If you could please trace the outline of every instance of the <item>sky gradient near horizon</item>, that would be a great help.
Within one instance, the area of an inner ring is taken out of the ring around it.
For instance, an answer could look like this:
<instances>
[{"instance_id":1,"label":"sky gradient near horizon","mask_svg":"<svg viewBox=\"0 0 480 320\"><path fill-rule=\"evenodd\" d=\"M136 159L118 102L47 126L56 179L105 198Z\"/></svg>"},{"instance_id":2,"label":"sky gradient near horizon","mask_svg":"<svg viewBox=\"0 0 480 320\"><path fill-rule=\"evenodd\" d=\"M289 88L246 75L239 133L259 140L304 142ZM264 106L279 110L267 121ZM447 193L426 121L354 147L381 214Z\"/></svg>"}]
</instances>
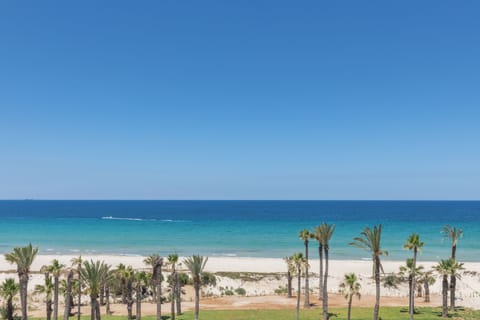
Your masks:
<instances>
[{"instance_id":1,"label":"sky gradient near horizon","mask_svg":"<svg viewBox=\"0 0 480 320\"><path fill-rule=\"evenodd\" d=\"M277 1L80 1L8 1L0 3L0 199L431 199L480 199L480 3L473 1L371 1L299 2Z\"/></svg>"}]
</instances>

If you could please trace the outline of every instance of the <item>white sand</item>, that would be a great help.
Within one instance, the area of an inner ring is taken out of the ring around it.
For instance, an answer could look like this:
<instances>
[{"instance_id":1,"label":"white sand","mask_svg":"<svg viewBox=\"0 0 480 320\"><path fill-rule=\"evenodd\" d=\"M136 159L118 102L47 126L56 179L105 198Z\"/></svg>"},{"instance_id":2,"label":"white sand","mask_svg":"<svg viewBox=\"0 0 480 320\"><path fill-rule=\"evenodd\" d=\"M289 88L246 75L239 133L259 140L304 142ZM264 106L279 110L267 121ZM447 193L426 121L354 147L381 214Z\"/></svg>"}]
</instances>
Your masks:
<instances>
[{"instance_id":1,"label":"white sand","mask_svg":"<svg viewBox=\"0 0 480 320\"><path fill-rule=\"evenodd\" d=\"M283 259L268 258L220 257L210 257L206 266L206 271L213 272L225 271L232 272L277 273L286 273L286 265ZM331 260L329 267L329 292L338 292L338 287L343 278L344 274L354 272L358 274L361 282L363 295L373 295L375 291L374 283L371 278L372 270L372 262L357 260ZM216 288L207 288L208 293L219 294L219 287L244 288L248 295L260 295L271 294L280 286L285 286L286 281L284 277L279 278L272 275L255 282L245 281L223 277L219 278ZM457 283L457 289L458 305L475 308L480 308L480 277L476 275L465 275ZM139 269L150 270L143 262L144 257L134 256L94 255L96 256L83 256L83 259L103 260L114 267L121 263ZM57 259L62 263L70 267L73 255L38 255L31 268L33 272L38 272L43 265L49 264L53 259ZM5 261L3 255L0 258L0 282L7 277L16 277L14 266ZM318 286L319 263L318 259L312 259L310 263L311 280L310 286L316 293ZM396 290L389 290L382 287L382 296L408 296L408 291L405 285ZM399 268L405 262L397 261L383 261L385 273L398 272ZM43 274L32 274L32 279L29 287L32 288L43 281ZM465 263L466 270L480 272L480 263ZM441 293L441 282L439 278L430 290L433 295ZM430 269L437 262L430 262L418 261L426 269Z\"/></svg>"}]
</instances>

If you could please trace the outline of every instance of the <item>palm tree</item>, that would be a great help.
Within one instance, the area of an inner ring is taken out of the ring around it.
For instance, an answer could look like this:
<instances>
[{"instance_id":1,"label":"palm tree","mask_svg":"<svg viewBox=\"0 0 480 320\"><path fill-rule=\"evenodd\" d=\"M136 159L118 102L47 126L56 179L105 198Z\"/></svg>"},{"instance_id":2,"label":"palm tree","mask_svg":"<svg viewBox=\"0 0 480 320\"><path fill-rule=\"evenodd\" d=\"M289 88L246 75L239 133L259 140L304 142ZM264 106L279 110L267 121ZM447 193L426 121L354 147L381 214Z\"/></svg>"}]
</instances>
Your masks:
<instances>
[{"instance_id":1,"label":"palm tree","mask_svg":"<svg viewBox=\"0 0 480 320\"><path fill-rule=\"evenodd\" d=\"M380 256L385 255L389 255L387 251L381 249L381 236L382 226L381 224L378 226L374 225L373 229L367 227L361 232L360 237L355 237L353 242L349 244L361 248L371 253L373 262L373 271L375 280L376 288L376 300L374 310L373 320L378 320L380 303L380 271L384 272L380 260Z\"/></svg>"},{"instance_id":2,"label":"palm tree","mask_svg":"<svg viewBox=\"0 0 480 320\"><path fill-rule=\"evenodd\" d=\"M0 287L0 294L6 301L6 320L13 320L13 315L14 311L13 300L14 296L19 292L19 286L15 281L13 278L6 278Z\"/></svg>"},{"instance_id":3,"label":"palm tree","mask_svg":"<svg viewBox=\"0 0 480 320\"><path fill-rule=\"evenodd\" d=\"M171 266L171 316L171 320L175 320L175 304L177 293L177 281L178 279L176 271L176 265L178 261L178 254L170 254L168 257L168 262Z\"/></svg>"},{"instance_id":4,"label":"palm tree","mask_svg":"<svg viewBox=\"0 0 480 320\"><path fill-rule=\"evenodd\" d=\"M292 256L292 260L295 267L295 273L296 271L298 281L297 282L297 294L296 315L296 320L299 320L300 305L301 289L301 280L302 270L307 270L307 260L303 255L302 253L296 253Z\"/></svg>"},{"instance_id":5,"label":"palm tree","mask_svg":"<svg viewBox=\"0 0 480 320\"><path fill-rule=\"evenodd\" d=\"M80 255L79 257L71 259L71 264L76 267L76 271L78 275L78 288L77 313L77 320L80 320L81 314L81 297L82 291L81 289L82 287L80 271L82 264L82 258Z\"/></svg>"},{"instance_id":6,"label":"palm tree","mask_svg":"<svg viewBox=\"0 0 480 320\"><path fill-rule=\"evenodd\" d=\"M318 299L322 299L323 297L323 234L323 230L320 225L315 227L313 233L312 238L318 241L319 266L319 288Z\"/></svg>"},{"instance_id":7,"label":"palm tree","mask_svg":"<svg viewBox=\"0 0 480 320\"><path fill-rule=\"evenodd\" d=\"M51 319L51 315L53 310L52 307L52 303L53 305L52 299L54 288L54 284L52 279L48 271L46 266L45 266L41 268L41 271L45 272L44 285L36 285L35 287L35 291L33 291L37 294L41 294L45 295L46 309L46 319L49 320Z\"/></svg>"},{"instance_id":8,"label":"palm tree","mask_svg":"<svg viewBox=\"0 0 480 320\"><path fill-rule=\"evenodd\" d=\"M136 306L136 320L141 320L141 309L142 291L143 287L148 285L148 276L146 272L142 271L143 272L136 272L135 275L135 286Z\"/></svg>"},{"instance_id":9,"label":"palm tree","mask_svg":"<svg viewBox=\"0 0 480 320\"><path fill-rule=\"evenodd\" d=\"M153 287L154 299L157 305L156 316L156 320L161 320L161 298L162 294L161 287L161 279L162 277L161 270L163 263L163 258L157 254L153 254L149 256L144 260L145 264L152 266L152 273Z\"/></svg>"},{"instance_id":10,"label":"palm tree","mask_svg":"<svg viewBox=\"0 0 480 320\"><path fill-rule=\"evenodd\" d=\"M406 258L406 265L400 266L399 275L401 277L401 281L407 281L409 289L409 316L413 316L410 314L411 310L414 310L414 306L411 304L412 300L411 295L415 296L414 295L415 291L415 284L416 280L421 274L423 270L423 266L419 266L414 268L414 263L413 258Z\"/></svg>"},{"instance_id":11,"label":"palm tree","mask_svg":"<svg viewBox=\"0 0 480 320\"><path fill-rule=\"evenodd\" d=\"M125 277L126 270L127 268L124 264L120 263L115 270L115 275L119 282L122 296L122 303L126 304L127 302L127 281Z\"/></svg>"},{"instance_id":12,"label":"palm tree","mask_svg":"<svg viewBox=\"0 0 480 320\"><path fill-rule=\"evenodd\" d=\"M288 298L291 298L292 296L292 278L294 277L291 275L295 273L295 266L293 262L293 256L289 256L291 257L285 257L284 260L286 262L287 266L287 294Z\"/></svg>"},{"instance_id":13,"label":"palm tree","mask_svg":"<svg viewBox=\"0 0 480 320\"><path fill-rule=\"evenodd\" d=\"M453 260L450 258L451 259L443 260L443 259L437 264L439 265L434 266L435 271L437 271L442 278L442 317L448 317L448 277L450 273L451 265L453 264Z\"/></svg>"},{"instance_id":14,"label":"palm tree","mask_svg":"<svg viewBox=\"0 0 480 320\"><path fill-rule=\"evenodd\" d=\"M122 268L117 268L117 272L121 272L120 275L120 279L123 281L125 289L125 293L127 308L127 314L128 320L132 320L133 318L133 310L132 312L133 304L133 290L134 272L133 268L130 266Z\"/></svg>"},{"instance_id":15,"label":"palm tree","mask_svg":"<svg viewBox=\"0 0 480 320\"><path fill-rule=\"evenodd\" d=\"M103 262L90 260L83 262L82 268L79 269L82 281L88 287L88 291L90 295L91 305L91 320L101 320L100 306L97 300L100 292L100 288L103 284L104 280L108 277L110 266Z\"/></svg>"},{"instance_id":16,"label":"palm tree","mask_svg":"<svg viewBox=\"0 0 480 320\"><path fill-rule=\"evenodd\" d=\"M72 290L73 286L73 269L70 269L68 273L66 282L65 291L65 299L64 316L63 320L68 320L69 316L70 316L73 302Z\"/></svg>"},{"instance_id":17,"label":"palm tree","mask_svg":"<svg viewBox=\"0 0 480 320\"><path fill-rule=\"evenodd\" d=\"M435 283L435 279L432 275L432 270L421 273L419 280L419 284L423 284L424 290L424 302L430 302L430 286L434 284Z\"/></svg>"},{"instance_id":18,"label":"palm tree","mask_svg":"<svg viewBox=\"0 0 480 320\"><path fill-rule=\"evenodd\" d=\"M199 320L199 309L200 289L201 281L200 277L208 260L208 257L204 257L199 255L193 255L184 259L184 263L192 275L195 292L195 320Z\"/></svg>"},{"instance_id":19,"label":"palm tree","mask_svg":"<svg viewBox=\"0 0 480 320\"><path fill-rule=\"evenodd\" d=\"M47 271L53 275L54 283L54 287L53 306L54 304L53 316L54 320L58 320L58 316L59 294L59 278L60 274L65 266L66 265L59 263L58 259L53 259L51 265L47 266Z\"/></svg>"},{"instance_id":20,"label":"palm tree","mask_svg":"<svg viewBox=\"0 0 480 320\"><path fill-rule=\"evenodd\" d=\"M351 315L352 299L355 295L359 300L361 298L360 289L361 291L361 286L355 273L344 274L344 279L342 283L340 285L340 292L345 295L345 299L347 300L348 306L347 320L351 320Z\"/></svg>"},{"instance_id":21,"label":"palm tree","mask_svg":"<svg viewBox=\"0 0 480 320\"><path fill-rule=\"evenodd\" d=\"M31 264L32 264L38 252L38 247L33 248L30 242L30 244L24 247L15 247L11 253L5 254L5 258L9 263L17 265L17 271L19 279L20 287L20 295L22 315L21 320L27 320L27 301L28 283Z\"/></svg>"},{"instance_id":22,"label":"palm tree","mask_svg":"<svg viewBox=\"0 0 480 320\"><path fill-rule=\"evenodd\" d=\"M335 230L335 225L330 225L324 222L320 227L320 234L322 241L325 259L325 265L324 278L322 288L323 289L322 294L322 302L323 316L324 320L328 320L329 315L328 314L328 285L327 285L329 269L329 242Z\"/></svg>"},{"instance_id":23,"label":"palm tree","mask_svg":"<svg viewBox=\"0 0 480 320\"><path fill-rule=\"evenodd\" d=\"M304 229L299 232L299 239L303 241L304 242L305 250L305 258L307 262L306 264L305 275L305 296L304 305L305 309L310 307L309 296L309 282L308 265L308 261L309 257L308 252L309 239L311 238L311 234L309 230L308 229Z\"/></svg>"},{"instance_id":24,"label":"palm tree","mask_svg":"<svg viewBox=\"0 0 480 320\"><path fill-rule=\"evenodd\" d=\"M452 242L451 257L454 261L456 258L457 241L463 236L463 229L454 227L447 224L443 227L441 232L445 238L449 238ZM456 281L456 277L451 275L450 280L450 307L453 311L455 307L455 301Z\"/></svg>"},{"instance_id":25,"label":"palm tree","mask_svg":"<svg viewBox=\"0 0 480 320\"><path fill-rule=\"evenodd\" d=\"M419 235L415 233L409 236L404 246L404 248L409 250L413 250L412 269L411 280L411 284L409 294L409 310L410 320L413 320L414 316L414 305L415 289L416 285L415 283L416 277L416 273L415 275L416 270L417 252L422 250L423 245L424 247L424 242L420 241Z\"/></svg>"}]
</instances>

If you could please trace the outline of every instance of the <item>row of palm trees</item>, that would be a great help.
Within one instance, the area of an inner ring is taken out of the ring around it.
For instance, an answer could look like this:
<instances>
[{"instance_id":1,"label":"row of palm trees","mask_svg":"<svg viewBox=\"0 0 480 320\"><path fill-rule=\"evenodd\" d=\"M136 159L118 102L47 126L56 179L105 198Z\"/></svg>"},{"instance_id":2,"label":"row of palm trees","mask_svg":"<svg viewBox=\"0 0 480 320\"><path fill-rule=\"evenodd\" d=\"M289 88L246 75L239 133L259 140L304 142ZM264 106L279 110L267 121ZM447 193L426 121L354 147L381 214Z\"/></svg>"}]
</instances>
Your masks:
<instances>
[{"instance_id":1,"label":"row of palm trees","mask_svg":"<svg viewBox=\"0 0 480 320\"><path fill-rule=\"evenodd\" d=\"M151 287L153 298L157 306L156 313L157 320L162 320L162 269L164 265L164 258L154 253L143 261L151 267L151 274L141 271L136 271L132 267L121 264L114 269L103 261L83 261L81 257L73 259L71 268L67 268L56 259L50 265L40 268L45 276L44 285L37 285L34 291L45 295L47 320L51 320L52 310L54 320L58 320L59 292L62 291L65 297L64 320L68 320L72 313L74 294L77 293L77 317L80 318L82 292L90 296L91 320L101 320L100 306L106 297L106 313L110 315L110 292L112 288L119 290L122 296L122 302L127 305L128 320L133 320L133 305L135 301L136 319L141 320L141 302L146 287ZM0 294L5 300L5 316L7 320L13 320L14 316L13 298L20 292L21 312L21 320L27 320L28 316L27 300L29 275L31 266L39 250L30 244L24 247L15 247L12 252L5 254L5 259L12 264L16 265L19 282L18 285L13 278L7 278L0 287ZM170 274L169 281L171 308L171 319L175 320L175 313L181 314L181 288L185 283L184 277L179 276L177 269L179 258L177 254L167 256L167 263L170 267ZM208 257L194 255L184 259L183 263L190 272L195 292L195 320L199 319L199 305L202 276ZM66 279L60 280L60 275L67 273Z\"/></svg>"},{"instance_id":2,"label":"row of palm trees","mask_svg":"<svg viewBox=\"0 0 480 320\"><path fill-rule=\"evenodd\" d=\"M328 292L329 242L335 231L335 225L324 223L314 228L312 232L307 229L299 231L299 239L303 241L305 249L305 255L298 253L285 258L288 268L287 276L288 296L292 296L291 284L293 275L297 275L297 283L298 289L296 310L297 320L299 315L301 284L302 272L305 277L305 295L304 308L310 308L309 269L309 240L314 239L318 241L319 269L319 298L322 302L322 310L323 320L328 320L330 315L328 311ZM455 309L455 300L456 280L459 276L459 271L463 269L463 264L457 262L455 257L458 239L463 235L462 229L446 225L441 231L444 237L449 238L452 242L452 251L450 259L442 260L433 269L442 276L442 291L442 316L446 317L448 313L448 290L450 290L450 308ZM370 253L372 258L376 297L373 315L374 320L379 320L381 280L381 273L384 273L381 261L381 256L388 256L388 251L382 249L381 244L382 224L371 227L365 227L358 237L354 238L350 245L360 248ZM410 260L409 289L409 318L413 320L415 312L414 301L417 276L417 258L424 245L418 234L414 233L407 238L404 248L413 252L413 256ZM353 297L361 295L359 291L361 287L355 274L351 273L346 275L340 289L348 301L348 319L350 319L350 312ZM424 273L421 280L427 289L431 279L431 273ZM450 276L450 284L448 281Z\"/></svg>"}]
</instances>

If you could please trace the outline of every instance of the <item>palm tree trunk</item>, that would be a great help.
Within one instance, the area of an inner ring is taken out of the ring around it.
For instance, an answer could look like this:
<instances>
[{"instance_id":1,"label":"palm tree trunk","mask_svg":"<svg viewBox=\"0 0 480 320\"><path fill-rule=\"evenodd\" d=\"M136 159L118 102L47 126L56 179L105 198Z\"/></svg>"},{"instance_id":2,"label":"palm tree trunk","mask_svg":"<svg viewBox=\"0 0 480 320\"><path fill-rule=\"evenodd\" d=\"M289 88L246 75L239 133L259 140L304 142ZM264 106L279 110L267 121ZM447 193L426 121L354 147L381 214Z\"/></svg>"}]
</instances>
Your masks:
<instances>
[{"instance_id":1,"label":"palm tree trunk","mask_svg":"<svg viewBox=\"0 0 480 320\"><path fill-rule=\"evenodd\" d=\"M22 312L22 316L21 320L26 320L28 319L27 310L27 300L28 280L28 274L27 274L21 273L23 274L19 274L20 290L21 308Z\"/></svg>"},{"instance_id":2,"label":"palm tree trunk","mask_svg":"<svg viewBox=\"0 0 480 320\"><path fill-rule=\"evenodd\" d=\"M319 291L319 299L322 299L323 297L323 245L321 244L320 243L318 248L319 250Z\"/></svg>"},{"instance_id":3,"label":"palm tree trunk","mask_svg":"<svg viewBox=\"0 0 480 320\"><path fill-rule=\"evenodd\" d=\"M53 304L51 299L49 297L46 302L46 316L47 320L51 320L53 308L52 310L52 304Z\"/></svg>"},{"instance_id":4,"label":"palm tree trunk","mask_svg":"<svg viewBox=\"0 0 480 320\"><path fill-rule=\"evenodd\" d=\"M105 288L102 284L102 286L100 286L99 299L99 303L102 307L105 303L104 299L105 293Z\"/></svg>"},{"instance_id":5,"label":"palm tree trunk","mask_svg":"<svg viewBox=\"0 0 480 320\"><path fill-rule=\"evenodd\" d=\"M410 320L414 320L414 308L415 288L415 282L416 274L415 276L416 269L417 251L417 247L414 247L414 251L412 267L412 274L411 278L412 278L411 282L410 295L410 310L409 314L410 316Z\"/></svg>"},{"instance_id":6,"label":"palm tree trunk","mask_svg":"<svg viewBox=\"0 0 480 320\"><path fill-rule=\"evenodd\" d=\"M6 316L7 320L13 320L13 311L14 313L13 306L13 297L11 296L7 299Z\"/></svg>"},{"instance_id":7,"label":"palm tree trunk","mask_svg":"<svg viewBox=\"0 0 480 320\"><path fill-rule=\"evenodd\" d=\"M77 305L77 320L80 320L81 314L81 293L82 295L81 288L81 277L79 272L78 279L78 295L77 300L78 298Z\"/></svg>"},{"instance_id":8,"label":"palm tree trunk","mask_svg":"<svg viewBox=\"0 0 480 320\"><path fill-rule=\"evenodd\" d=\"M161 298L162 294L161 287L161 271L159 273L157 270L155 282L156 290L156 302L157 306L156 311L156 320L162 320L161 317ZM157 267L157 269L160 269L160 267Z\"/></svg>"},{"instance_id":9,"label":"palm tree trunk","mask_svg":"<svg viewBox=\"0 0 480 320\"><path fill-rule=\"evenodd\" d=\"M304 307L306 308L310 308L309 295L309 278L308 261L309 257L308 256L308 241L309 240L305 241L305 256L306 260L305 269L305 294Z\"/></svg>"},{"instance_id":10,"label":"palm tree trunk","mask_svg":"<svg viewBox=\"0 0 480 320\"><path fill-rule=\"evenodd\" d=\"M71 308L71 304L70 306L71 301L72 289L73 275L73 271L71 270L68 274L67 279L65 297L65 302L64 315L63 319L66 320L68 320L70 314Z\"/></svg>"},{"instance_id":11,"label":"palm tree trunk","mask_svg":"<svg viewBox=\"0 0 480 320\"><path fill-rule=\"evenodd\" d=\"M288 271L287 274L287 292L288 298L291 298L292 296L292 275L290 271Z\"/></svg>"},{"instance_id":12,"label":"palm tree trunk","mask_svg":"<svg viewBox=\"0 0 480 320\"><path fill-rule=\"evenodd\" d=\"M446 275L443 276L442 287L442 317L447 317L448 315L448 276Z\"/></svg>"},{"instance_id":13,"label":"palm tree trunk","mask_svg":"<svg viewBox=\"0 0 480 320\"><path fill-rule=\"evenodd\" d=\"M139 281L136 286L136 320L141 320L141 285L140 281Z\"/></svg>"},{"instance_id":14,"label":"palm tree trunk","mask_svg":"<svg viewBox=\"0 0 480 320\"><path fill-rule=\"evenodd\" d=\"M297 292L297 296L296 313L296 320L299 320L299 313L300 305L301 287L301 268L298 268L297 273L298 271L298 277Z\"/></svg>"},{"instance_id":15,"label":"palm tree trunk","mask_svg":"<svg viewBox=\"0 0 480 320\"><path fill-rule=\"evenodd\" d=\"M430 302L430 294L428 281L427 280L424 284L424 289L425 293L424 298L424 302Z\"/></svg>"},{"instance_id":16,"label":"palm tree trunk","mask_svg":"<svg viewBox=\"0 0 480 320\"><path fill-rule=\"evenodd\" d=\"M348 303L347 320L350 320L351 318L351 313L352 301L352 297L354 297L350 294L349 296Z\"/></svg>"},{"instance_id":17,"label":"palm tree trunk","mask_svg":"<svg viewBox=\"0 0 480 320\"><path fill-rule=\"evenodd\" d=\"M101 320L100 305L97 300L96 298L95 300L95 315L96 319L94 320Z\"/></svg>"},{"instance_id":18,"label":"palm tree trunk","mask_svg":"<svg viewBox=\"0 0 480 320\"><path fill-rule=\"evenodd\" d=\"M374 277L375 277L376 295L375 303L373 320L378 320L379 315L380 299L380 260L378 256L374 256L375 269L374 267L375 272Z\"/></svg>"},{"instance_id":19,"label":"palm tree trunk","mask_svg":"<svg viewBox=\"0 0 480 320\"><path fill-rule=\"evenodd\" d=\"M54 279L54 320L58 320L58 314L59 296L59 280L58 276L55 276Z\"/></svg>"},{"instance_id":20,"label":"palm tree trunk","mask_svg":"<svg viewBox=\"0 0 480 320\"><path fill-rule=\"evenodd\" d=\"M127 280L126 283L126 292L127 308L128 320L132 320L133 318L132 310L133 304L132 280Z\"/></svg>"},{"instance_id":21,"label":"palm tree trunk","mask_svg":"<svg viewBox=\"0 0 480 320\"><path fill-rule=\"evenodd\" d=\"M91 297L91 320L95 320L96 318L96 298L92 296Z\"/></svg>"},{"instance_id":22,"label":"palm tree trunk","mask_svg":"<svg viewBox=\"0 0 480 320\"><path fill-rule=\"evenodd\" d=\"M450 309L453 310L455 309L455 299L456 283L456 279L455 275L451 275L450 278ZM456 244L452 245L452 251L451 256L454 261L455 261L456 257Z\"/></svg>"},{"instance_id":23,"label":"palm tree trunk","mask_svg":"<svg viewBox=\"0 0 480 320\"><path fill-rule=\"evenodd\" d=\"M181 309L181 286L179 282L178 273L175 273L175 278L176 288L175 292L176 298L176 310L178 315L182 314Z\"/></svg>"},{"instance_id":24,"label":"palm tree trunk","mask_svg":"<svg viewBox=\"0 0 480 320\"><path fill-rule=\"evenodd\" d=\"M176 289L175 276L175 272L174 270L171 276L172 280L171 295L171 320L175 320L175 303Z\"/></svg>"},{"instance_id":25,"label":"palm tree trunk","mask_svg":"<svg viewBox=\"0 0 480 320\"><path fill-rule=\"evenodd\" d=\"M199 318L199 308L200 290L200 284L199 279L196 279L195 284L195 320L198 320Z\"/></svg>"},{"instance_id":26,"label":"palm tree trunk","mask_svg":"<svg viewBox=\"0 0 480 320\"><path fill-rule=\"evenodd\" d=\"M110 289L108 285L105 287L105 291L106 307L106 314L109 315L111 314L110 305Z\"/></svg>"},{"instance_id":27,"label":"palm tree trunk","mask_svg":"<svg viewBox=\"0 0 480 320\"><path fill-rule=\"evenodd\" d=\"M410 314L412 309L411 300L412 283L412 277L411 273L408 277L408 285L409 291L408 289L409 295L409 316Z\"/></svg>"},{"instance_id":28,"label":"palm tree trunk","mask_svg":"<svg viewBox=\"0 0 480 320\"><path fill-rule=\"evenodd\" d=\"M323 299L322 303L323 313L323 318L324 320L328 320L328 286L327 286L329 267L328 261L329 257L329 248L328 244L324 244L325 262L325 269L323 285Z\"/></svg>"}]
</instances>

